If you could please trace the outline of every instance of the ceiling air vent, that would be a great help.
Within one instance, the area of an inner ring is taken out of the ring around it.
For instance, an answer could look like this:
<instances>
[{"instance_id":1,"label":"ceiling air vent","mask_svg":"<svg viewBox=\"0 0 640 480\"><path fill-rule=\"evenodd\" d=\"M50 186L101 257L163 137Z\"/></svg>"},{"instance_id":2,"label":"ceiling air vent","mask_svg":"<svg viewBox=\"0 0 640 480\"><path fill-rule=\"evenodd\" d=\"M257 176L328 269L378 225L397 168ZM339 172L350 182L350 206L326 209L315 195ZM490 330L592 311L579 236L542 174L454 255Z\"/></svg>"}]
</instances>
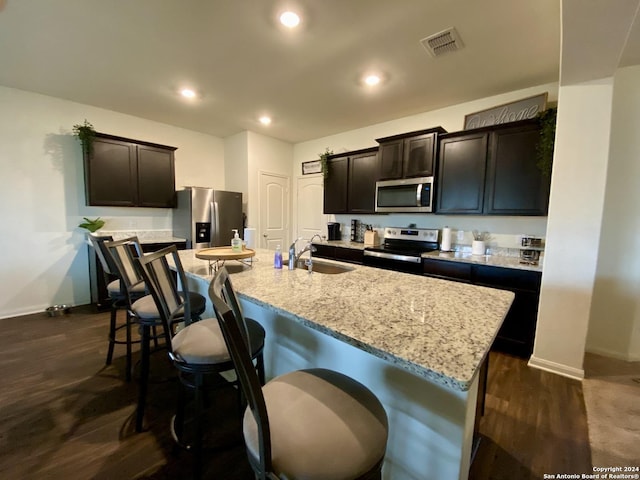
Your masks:
<instances>
[{"instance_id":1,"label":"ceiling air vent","mask_svg":"<svg viewBox=\"0 0 640 480\"><path fill-rule=\"evenodd\" d=\"M456 29L452 27L443 31L422 39L420 42L432 57L437 57L446 53L456 51L460 49L464 46Z\"/></svg>"}]
</instances>

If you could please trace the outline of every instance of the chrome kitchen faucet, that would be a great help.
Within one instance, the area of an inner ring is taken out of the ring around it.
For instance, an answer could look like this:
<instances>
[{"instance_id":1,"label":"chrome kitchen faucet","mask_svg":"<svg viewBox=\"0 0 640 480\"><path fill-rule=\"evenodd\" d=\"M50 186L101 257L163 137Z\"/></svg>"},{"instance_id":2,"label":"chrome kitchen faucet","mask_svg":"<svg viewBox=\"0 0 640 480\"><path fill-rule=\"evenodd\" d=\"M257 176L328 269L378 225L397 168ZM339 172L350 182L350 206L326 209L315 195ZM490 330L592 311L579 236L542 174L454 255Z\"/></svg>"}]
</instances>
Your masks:
<instances>
[{"instance_id":1,"label":"chrome kitchen faucet","mask_svg":"<svg viewBox=\"0 0 640 480\"><path fill-rule=\"evenodd\" d=\"M303 237L300 237L291 244L289 248L289 252L288 269L291 270L295 269L298 261L302 255L308 251L310 255L309 259L304 263L308 268L309 273L313 272L312 271L312 253L318 250L312 245L313 240L317 235L322 241L322 237L318 234L314 234L309 241L305 246L300 252L296 253L296 245L298 241L303 239Z\"/></svg>"}]
</instances>

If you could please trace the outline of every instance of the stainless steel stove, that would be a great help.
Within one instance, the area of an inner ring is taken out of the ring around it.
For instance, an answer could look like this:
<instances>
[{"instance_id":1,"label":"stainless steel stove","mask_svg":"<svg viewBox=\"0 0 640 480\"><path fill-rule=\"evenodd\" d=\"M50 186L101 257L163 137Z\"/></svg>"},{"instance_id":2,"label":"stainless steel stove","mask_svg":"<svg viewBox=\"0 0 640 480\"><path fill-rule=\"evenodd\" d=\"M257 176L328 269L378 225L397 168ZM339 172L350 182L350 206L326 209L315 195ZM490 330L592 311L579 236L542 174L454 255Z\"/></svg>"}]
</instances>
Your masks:
<instances>
[{"instance_id":1,"label":"stainless steel stove","mask_svg":"<svg viewBox=\"0 0 640 480\"><path fill-rule=\"evenodd\" d=\"M383 244L378 247L365 247L364 252L364 264L369 266L410 273L422 274L422 261L421 254L438 249L438 229L387 227L384 232Z\"/></svg>"}]
</instances>

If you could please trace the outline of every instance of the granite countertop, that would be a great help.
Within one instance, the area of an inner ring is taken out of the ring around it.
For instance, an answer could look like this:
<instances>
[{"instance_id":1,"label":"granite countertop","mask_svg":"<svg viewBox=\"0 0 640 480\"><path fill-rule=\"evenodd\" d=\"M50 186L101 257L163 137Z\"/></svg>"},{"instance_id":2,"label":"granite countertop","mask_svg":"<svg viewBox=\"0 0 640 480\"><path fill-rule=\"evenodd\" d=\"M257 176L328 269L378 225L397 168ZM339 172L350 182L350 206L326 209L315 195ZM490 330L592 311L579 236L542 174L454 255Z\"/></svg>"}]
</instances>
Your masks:
<instances>
[{"instance_id":1,"label":"granite countertop","mask_svg":"<svg viewBox=\"0 0 640 480\"><path fill-rule=\"evenodd\" d=\"M338 247L347 248L358 250L363 250L367 245L361 242L353 242L349 240L326 240L328 241L316 242L312 243L317 244L326 245Z\"/></svg>"},{"instance_id":2,"label":"granite countertop","mask_svg":"<svg viewBox=\"0 0 640 480\"><path fill-rule=\"evenodd\" d=\"M257 249L253 265L231 275L232 282L240 297L286 316L293 320L322 332L402 367L422 377L461 391L468 390L495 337L514 298L512 292L350 264L351 271L335 275L315 273L310 274L305 270L273 269L273 251ZM210 282L208 262L195 258L195 250L180 251L180 257L187 275L201 281ZM322 263L342 263L322 259ZM236 261L228 266L240 267Z\"/></svg>"},{"instance_id":3,"label":"granite countertop","mask_svg":"<svg viewBox=\"0 0 640 480\"><path fill-rule=\"evenodd\" d=\"M473 255L467 252L448 252L434 251L422 254L422 258L431 258L459 262L508 268L542 272L542 257L538 265L521 264L518 257L514 256L492 255Z\"/></svg>"},{"instance_id":4,"label":"granite countertop","mask_svg":"<svg viewBox=\"0 0 640 480\"><path fill-rule=\"evenodd\" d=\"M133 236L137 236L141 244L160 243L177 243L186 242L186 239L182 238L174 237L172 231L162 230L128 231L116 230L112 231L100 230L92 234L96 236L112 236L115 241Z\"/></svg>"},{"instance_id":5,"label":"granite countertop","mask_svg":"<svg viewBox=\"0 0 640 480\"><path fill-rule=\"evenodd\" d=\"M521 264L516 250L516 255L504 255L498 254L477 256L465 251L451 252L442 252L438 250L422 254L423 258L436 258L453 261L509 268L542 272L542 255L538 265ZM322 244L360 250L364 250L368 245L362 243L347 241L325 241L319 243Z\"/></svg>"}]
</instances>

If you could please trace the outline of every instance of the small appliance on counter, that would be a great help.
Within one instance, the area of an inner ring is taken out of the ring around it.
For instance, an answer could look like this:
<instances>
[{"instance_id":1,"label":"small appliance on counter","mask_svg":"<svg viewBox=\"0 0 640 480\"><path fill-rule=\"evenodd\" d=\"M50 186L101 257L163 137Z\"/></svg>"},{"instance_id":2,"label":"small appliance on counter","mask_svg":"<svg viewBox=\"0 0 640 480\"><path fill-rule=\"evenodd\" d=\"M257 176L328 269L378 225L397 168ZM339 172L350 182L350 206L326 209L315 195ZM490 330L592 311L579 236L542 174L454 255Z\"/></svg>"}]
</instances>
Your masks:
<instances>
[{"instance_id":1,"label":"small appliance on counter","mask_svg":"<svg viewBox=\"0 0 640 480\"><path fill-rule=\"evenodd\" d=\"M364 243L364 234L367 226L360 221L356 219L351 219L351 233L350 240L353 242Z\"/></svg>"},{"instance_id":2,"label":"small appliance on counter","mask_svg":"<svg viewBox=\"0 0 640 480\"><path fill-rule=\"evenodd\" d=\"M538 265L541 252L544 250L543 245L542 238L527 235L523 235L521 239L520 260L520 264L534 265Z\"/></svg>"},{"instance_id":3,"label":"small appliance on counter","mask_svg":"<svg viewBox=\"0 0 640 480\"><path fill-rule=\"evenodd\" d=\"M379 236L377 232L378 231L373 230L372 225L368 225L366 230L364 234L364 245L367 246L379 246L380 244Z\"/></svg>"},{"instance_id":4,"label":"small appliance on counter","mask_svg":"<svg viewBox=\"0 0 640 480\"><path fill-rule=\"evenodd\" d=\"M336 222L328 222L327 226L328 232L328 240L330 241L335 240L341 240L341 227L340 223Z\"/></svg>"}]
</instances>

